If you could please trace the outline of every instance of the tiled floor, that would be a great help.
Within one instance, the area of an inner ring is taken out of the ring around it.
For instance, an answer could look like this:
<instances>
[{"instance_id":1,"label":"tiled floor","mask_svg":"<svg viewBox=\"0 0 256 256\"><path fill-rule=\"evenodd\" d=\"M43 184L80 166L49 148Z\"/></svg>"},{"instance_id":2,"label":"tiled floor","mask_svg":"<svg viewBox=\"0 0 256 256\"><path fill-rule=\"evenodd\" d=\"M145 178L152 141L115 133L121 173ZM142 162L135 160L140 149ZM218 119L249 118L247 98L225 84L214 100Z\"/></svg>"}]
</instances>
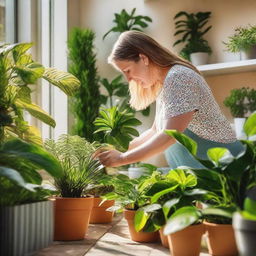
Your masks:
<instances>
[{"instance_id":1,"label":"tiled floor","mask_svg":"<svg viewBox=\"0 0 256 256\"><path fill-rule=\"evenodd\" d=\"M106 256L166 256L170 256L169 250L163 247L162 247L160 243L149 244L143 243L144 244L131 241L129 236L128 227L126 221L119 216L116 216L111 224L106 224L90 225L88 232L87 238L83 240L79 241L65 242L56 242L51 246L42 250L35 255L38 256ZM202 252L199 256L208 256L208 253Z\"/></svg>"}]
</instances>

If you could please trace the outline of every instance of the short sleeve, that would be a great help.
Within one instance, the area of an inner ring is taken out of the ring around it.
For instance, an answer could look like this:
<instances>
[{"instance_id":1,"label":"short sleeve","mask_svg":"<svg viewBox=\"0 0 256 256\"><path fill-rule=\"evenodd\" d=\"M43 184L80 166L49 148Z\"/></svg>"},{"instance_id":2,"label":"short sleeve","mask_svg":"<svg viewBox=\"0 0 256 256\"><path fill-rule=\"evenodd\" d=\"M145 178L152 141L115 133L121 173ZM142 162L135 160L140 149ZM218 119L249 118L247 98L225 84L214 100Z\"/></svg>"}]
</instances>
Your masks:
<instances>
[{"instance_id":1,"label":"short sleeve","mask_svg":"<svg viewBox=\"0 0 256 256\"><path fill-rule=\"evenodd\" d=\"M164 84L163 91L162 103L163 111L163 115L164 119L176 116L199 109L199 86L200 80L198 77L199 75L192 70L187 71L189 72L175 72L166 79Z\"/></svg>"}]
</instances>

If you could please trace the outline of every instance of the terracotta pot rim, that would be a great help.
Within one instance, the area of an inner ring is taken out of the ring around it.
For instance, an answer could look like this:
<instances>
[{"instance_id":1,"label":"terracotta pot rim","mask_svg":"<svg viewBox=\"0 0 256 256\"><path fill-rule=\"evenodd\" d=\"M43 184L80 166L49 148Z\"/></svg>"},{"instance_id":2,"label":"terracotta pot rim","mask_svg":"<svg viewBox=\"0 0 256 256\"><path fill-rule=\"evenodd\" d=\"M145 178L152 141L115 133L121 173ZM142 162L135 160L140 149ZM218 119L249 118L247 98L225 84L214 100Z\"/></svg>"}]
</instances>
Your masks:
<instances>
[{"instance_id":1,"label":"terracotta pot rim","mask_svg":"<svg viewBox=\"0 0 256 256\"><path fill-rule=\"evenodd\" d=\"M80 200L83 199L81 200L87 199L85 200L92 199L94 198L92 197L83 197L79 198L73 197L55 197L51 199L53 199L57 200L55 199L62 200Z\"/></svg>"},{"instance_id":2,"label":"terracotta pot rim","mask_svg":"<svg viewBox=\"0 0 256 256\"><path fill-rule=\"evenodd\" d=\"M202 223L205 225L214 227L219 226L226 227L224 226L229 227L233 225L231 224L221 224L213 223L205 221Z\"/></svg>"}]
</instances>

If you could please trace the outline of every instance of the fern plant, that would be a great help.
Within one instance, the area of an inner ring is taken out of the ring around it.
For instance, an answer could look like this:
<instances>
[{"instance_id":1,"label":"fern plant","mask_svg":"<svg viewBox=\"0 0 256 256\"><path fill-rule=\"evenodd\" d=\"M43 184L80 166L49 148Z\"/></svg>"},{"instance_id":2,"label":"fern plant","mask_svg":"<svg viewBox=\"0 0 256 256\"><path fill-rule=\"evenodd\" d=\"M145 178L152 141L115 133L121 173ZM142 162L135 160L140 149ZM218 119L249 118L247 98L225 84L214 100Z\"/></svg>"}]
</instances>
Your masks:
<instances>
[{"instance_id":1,"label":"fern plant","mask_svg":"<svg viewBox=\"0 0 256 256\"><path fill-rule=\"evenodd\" d=\"M87 141L83 138L79 136L61 135L57 141L51 140L46 140L45 147L49 152L55 156L59 163L62 167L63 171L63 175L61 177L55 178L55 185L62 197L71 197L78 198L82 197L84 192L88 187L89 185L97 183L97 182L104 173L103 169L103 165L97 160L92 157L97 147L95 143L91 143Z\"/></svg>"},{"instance_id":2,"label":"fern plant","mask_svg":"<svg viewBox=\"0 0 256 256\"><path fill-rule=\"evenodd\" d=\"M4 139L11 137L18 137L27 141L42 144L41 138L36 128L31 126L24 120L23 115L24 109L34 117L55 128L55 123L54 119L37 105L32 102L31 97L31 85L35 85L39 78L43 78L59 88L68 95L73 95L80 85L79 80L72 75L66 72L60 71L54 68L46 68L40 64L33 61L32 56L26 52L31 48L32 43L17 43L19 44L5 45L1 45L0 48L0 144L3 143Z\"/></svg>"},{"instance_id":3,"label":"fern plant","mask_svg":"<svg viewBox=\"0 0 256 256\"><path fill-rule=\"evenodd\" d=\"M175 27L177 31L175 32L174 36L178 35L182 35L182 38L176 41L173 45L174 46L181 43L186 44L180 52L181 56L189 60L190 58L189 54L196 52L204 52L211 53L211 49L209 45L208 46L208 41L202 37L213 27L209 25L206 29L203 28L208 22L212 12L205 12L189 13L182 11L175 15L174 20L175 20L185 15L185 20L179 20L175 22Z\"/></svg>"},{"instance_id":4,"label":"fern plant","mask_svg":"<svg viewBox=\"0 0 256 256\"><path fill-rule=\"evenodd\" d=\"M135 16L135 14L136 8L133 8L130 14L124 9L123 8L120 14L116 13L115 14L115 18L113 21L116 25L110 29L107 33L104 34L103 39L104 40L107 35L112 32L118 32L120 33L131 30L136 30L141 31L145 28L148 27L148 22L152 22L152 20L150 17L141 15Z\"/></svg>"},{"instance_id":5,"label":"fern plant","mask_svg":"<svg viewBox=\"0 0 256 256\"><path fill-rule=\"evenodd\" d=\"M95 131L96 133L100 132L104 132L104 142L108 143L115 146L118 150L122 151L126 151L128 149L129 143L133 138L132 136L139 136L138 131L133 127L135 126L142 125L140 121L134 117L133 113L128 112L128 110L120 112L116 106L109 109L101 109L100 113L100 117L97 118L94 123L98 129Z\"/></svg>"},{"instance_id":6,"label":"fern plant","mask_svg":"<svg viewBox=\"0 0 256 256\"><path fill-rule=\"evenodd\" d=\"M72 99L71 104L72 111L75 116L75 122L72 133L85 138L91 142L98 139L94 133L95 129L93 122L98 115L100 106L102 100L100 95L99 86L99 77L97 73L96 62L96 56L94 52L94 48L93 43L95 38L95 34L91 30L87 29L83 29L75 28L71 33L68 41L69 57L71 62L69 66L69 71L74 75L80 80L81 84L80 88Z\"/></svg>"}]
</instances>

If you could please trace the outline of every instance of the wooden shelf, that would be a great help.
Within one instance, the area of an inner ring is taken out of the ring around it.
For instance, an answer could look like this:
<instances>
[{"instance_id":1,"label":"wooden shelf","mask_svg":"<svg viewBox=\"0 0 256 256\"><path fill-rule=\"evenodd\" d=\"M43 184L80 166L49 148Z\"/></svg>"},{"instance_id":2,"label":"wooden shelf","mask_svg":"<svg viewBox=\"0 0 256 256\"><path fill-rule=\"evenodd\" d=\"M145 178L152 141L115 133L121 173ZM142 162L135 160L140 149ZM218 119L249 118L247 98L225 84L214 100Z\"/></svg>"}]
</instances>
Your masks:
<instances>
[{"instance_id":1,"label":"wooden shelf","mask_svg":"<svg viewBox=\"0 0 256 256\"><path fill-rule=\"evenodd\" d=\"M201 71L203 75L208 76L215 75L219 75L233 73L247 72L256 71L256 59L251 59L249 60L238 61L232 62L227 62L223 63L211 64L197 66L200 72Z\"/></svg>"}]
</instances>

